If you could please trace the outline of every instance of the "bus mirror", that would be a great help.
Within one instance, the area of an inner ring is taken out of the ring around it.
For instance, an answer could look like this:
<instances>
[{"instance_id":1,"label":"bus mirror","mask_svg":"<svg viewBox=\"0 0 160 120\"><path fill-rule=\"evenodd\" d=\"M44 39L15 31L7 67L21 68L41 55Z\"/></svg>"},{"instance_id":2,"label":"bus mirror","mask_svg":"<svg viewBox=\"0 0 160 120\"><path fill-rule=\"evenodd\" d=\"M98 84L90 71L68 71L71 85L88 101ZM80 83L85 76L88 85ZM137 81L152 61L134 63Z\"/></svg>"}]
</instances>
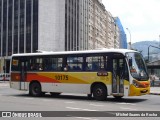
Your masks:
<instances>
[{"instance_id":1,"label":"bus mirror","mask_svg":"<svg viewBox=\"0 0 160 120\"><path fill-rule=\"evenodd\" d=\"M129 66L132 66L132 59L129 59Z\"/></svg>"}]
</instances>

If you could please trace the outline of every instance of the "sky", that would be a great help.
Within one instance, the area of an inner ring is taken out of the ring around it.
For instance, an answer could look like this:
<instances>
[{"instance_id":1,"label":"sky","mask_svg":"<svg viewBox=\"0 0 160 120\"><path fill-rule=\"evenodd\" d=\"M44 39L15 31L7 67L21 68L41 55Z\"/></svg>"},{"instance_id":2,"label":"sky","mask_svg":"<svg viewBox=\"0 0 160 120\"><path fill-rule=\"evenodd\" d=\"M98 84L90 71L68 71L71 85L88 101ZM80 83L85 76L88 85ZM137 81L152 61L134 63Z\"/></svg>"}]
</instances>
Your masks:
<instances>
[{"instance_id":1,"label":"sky","mask_svg":"<svg viewBox=\"0 0 160 120\"><path fill-rule=\"evenodd\" d=\"M155 40L159 41L160 39L159 34L160 36L160 0L102 0L102 2L105 6L106 10L110 12L113 16L114 17L119 17L124 29L127 36L127 42L129 42L130 40L130 34L131 32L131 43L133 43L141 41L150 41ZM126 30L127 27L129 29L130 33Z\"/></svg>"}]
</instances>

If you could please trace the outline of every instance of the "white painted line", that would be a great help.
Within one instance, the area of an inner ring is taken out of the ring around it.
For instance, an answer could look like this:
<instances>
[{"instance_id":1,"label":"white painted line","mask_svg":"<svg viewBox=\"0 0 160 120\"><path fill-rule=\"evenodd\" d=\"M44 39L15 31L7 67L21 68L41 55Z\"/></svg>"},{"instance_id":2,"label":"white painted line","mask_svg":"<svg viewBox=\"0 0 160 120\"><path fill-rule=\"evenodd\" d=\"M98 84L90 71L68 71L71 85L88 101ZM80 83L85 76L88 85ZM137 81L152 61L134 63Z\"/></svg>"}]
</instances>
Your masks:
<instances>
[{"instance_id":1,"label":"white painted line","mask_svg":"<svg viewBox=\"0 0 160 120\"><path fill-rule=\"evenodd\" d=\"M70 101L64 103L71 104L76 102Z\"/></svg>"},{"instance_id":2,"label":"white painted line","mask_svg":"<svg viewBox=\"0 0 160 120\"><path fill-rule=\"evenodd\" d=\"M42 99L42 101L47 102L53 101L51 100L45 99Z\"/></svg>"},{"instance_id":3,"label":"white painted line","mask_svg":"<svg viewBox=\"0 0 160 120\"><path fill-rule=\"evenodd\" d=\"M65 107L68 109L78 110L82 108L78 108L70 107Z\"/></svg>"},{"instance_id":4,"label":"white painted line","mask_svg":"<svg viewBox=\"0 0 160 120\"><path fill-rule=\"evenodd\" d=\"M121 107L120 107L120 109L126 110L130 110L133 111L131 110L135 111L138 109L127 108Z\"/></svg>"},{"instance_id":5,"label":"white painted line","mask_svg":"<svg viewBox=\"0 0 160 120\"><path fill-rule=\"evenodd\" d=\"M8 87L10 85L0 85L0 87Z\"/></svg>"},{"instance_id":6,"label":"white painted line","mask_svg":"<svg viewBox=\"0 0 160 120\"><path fill-rule=\"evenodd\" d=\"M25 98L23 99L29 100L33 100L35 98Z\"/></svg>"},{"instance_id":7,"label":"white painted line","mask_svg":"<svg viewBox=\"0 0 160 120\"><path fill-rule=\"evenodd\" d=\"M69 107L65 107L68 109L77 110L90 111L99 111L97 110L85 109L81 108Z\"/></svg>"},{"instance_id":8,"label":"white painted line","mask_svg":"<svg viewBox=\"0 0 160 120\"><path fill-rule=\"evenodd\" d=\"M115 104L126 105L135 105L137 104L127 103L117 103Z\"/></svg>"},{"instance_id":9,"label":"white painted line","mask_svg":"<svg viewBox=\"0 0 160 120\"><path fill-rule=\"evenodd\" d=\"M84 117L76 117L72 116L75 118L87 120L99 120L97 119L90 118Z\"/></svg>"},{"instance_id":10,"label":"white painted line","mask_svg":"<svg viewBox=\"0 0 160 120\"><path fill-rule=\"evenodd\" d=\"M95 104L90 104L88 105L99 107L103 107L105 105Z\"/></svg>"},{"instance_id":11,"label":"white painted line","mask_svg":"<svg viewBox=\"0 0 160 120\"><path fill-rule=\"evenodd\" d=\"M19 98L17 97L11 97L14 98Z\"/></svg>"}]
</instances>

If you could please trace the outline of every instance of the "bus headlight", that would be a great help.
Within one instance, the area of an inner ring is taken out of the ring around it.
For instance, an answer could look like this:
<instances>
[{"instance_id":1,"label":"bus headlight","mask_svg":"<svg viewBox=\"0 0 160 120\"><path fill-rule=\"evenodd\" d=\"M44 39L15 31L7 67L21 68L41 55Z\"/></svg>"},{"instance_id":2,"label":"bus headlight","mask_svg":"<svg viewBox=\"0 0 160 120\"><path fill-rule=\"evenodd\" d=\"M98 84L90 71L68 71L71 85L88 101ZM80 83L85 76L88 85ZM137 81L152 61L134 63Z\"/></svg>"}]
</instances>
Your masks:
<instances>
[{"instance_id":1,"label":"bus headlight","mask_svg":"<svg viewBox=\"0 0 160 120\"><path fill-rule=\"evenodd\" d=\"M139 85L136 80L133 80L133 85L138 88L139 86Z\"/></svg>"}]
</instances>

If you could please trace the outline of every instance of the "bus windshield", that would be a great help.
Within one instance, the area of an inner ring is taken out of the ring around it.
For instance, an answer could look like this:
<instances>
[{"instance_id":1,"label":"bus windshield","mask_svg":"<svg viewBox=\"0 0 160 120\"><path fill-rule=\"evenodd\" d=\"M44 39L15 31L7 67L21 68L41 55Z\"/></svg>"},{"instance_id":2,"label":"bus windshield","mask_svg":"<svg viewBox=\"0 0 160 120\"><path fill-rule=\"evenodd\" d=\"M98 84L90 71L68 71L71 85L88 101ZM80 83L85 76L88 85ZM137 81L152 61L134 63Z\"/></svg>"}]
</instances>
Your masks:
<instances>
[{"instance_id":1,"label":"bus windshield","mask_svg":"<svg viewBox=\"0 0 160 120\"><path fill-rule=\"evenodd\" d=\"M146 67L143 59L141 54L140 53L136 53L134 52L132 53L127 53L126 55L128 59L129 64L130 72L133 78L137 79L138 80L147 80L148 79L148 75Z\"/></svg>"}]
</instances>

